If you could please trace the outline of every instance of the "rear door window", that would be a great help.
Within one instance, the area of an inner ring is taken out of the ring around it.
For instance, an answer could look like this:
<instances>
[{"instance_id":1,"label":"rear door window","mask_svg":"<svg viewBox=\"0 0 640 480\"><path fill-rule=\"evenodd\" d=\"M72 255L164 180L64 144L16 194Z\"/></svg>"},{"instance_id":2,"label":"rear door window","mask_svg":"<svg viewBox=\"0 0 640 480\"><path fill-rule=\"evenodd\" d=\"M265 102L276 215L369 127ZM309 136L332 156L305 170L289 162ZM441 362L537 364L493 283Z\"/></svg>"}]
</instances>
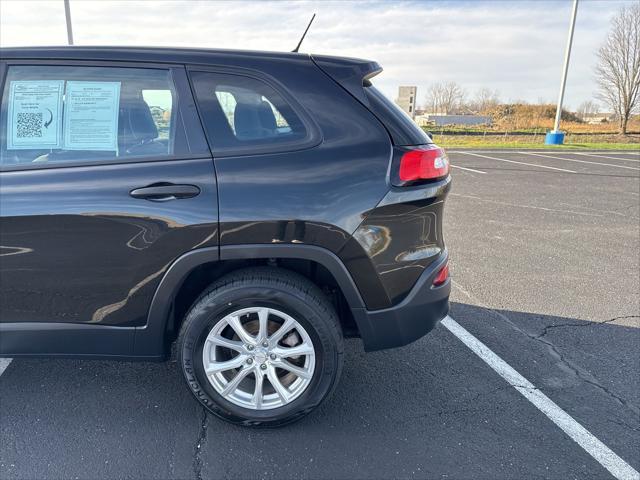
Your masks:
<instances>
[{"instance_id":1,"label":"rear door window","mask_svg":"<svg viewBox=\"0 0 640 480\"><path fill-rule=\"evenodd\" d=\"M300 111L280 93L263 81L250 77L240 75L192 71L191 76L200 110L212 147L217 154L265 153L299 148L307 145L314 140L313 127Z\"/></svg>"},{"instance_id":2,"label":"rear door window","mask_svg":"<svg viewBox=\"0 0 640 480\"><path fill-rule=\"evenodd\" d=\"M177 135L177 98L170 69L158 69L80 66L18 65L9 67L2 97L0 144L0 166L32 166L73 162L78 163L125 159L169 157L189 153L183 135Z\"/></svg>"}]
</instances>

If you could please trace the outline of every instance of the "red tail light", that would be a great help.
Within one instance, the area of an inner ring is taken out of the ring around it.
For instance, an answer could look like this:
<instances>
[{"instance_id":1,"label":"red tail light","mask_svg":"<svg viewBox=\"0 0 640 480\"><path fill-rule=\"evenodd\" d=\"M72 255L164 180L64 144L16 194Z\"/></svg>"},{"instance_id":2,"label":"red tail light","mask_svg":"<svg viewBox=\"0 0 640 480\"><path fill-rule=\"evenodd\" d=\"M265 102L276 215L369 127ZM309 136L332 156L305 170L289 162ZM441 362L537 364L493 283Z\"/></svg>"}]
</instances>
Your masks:
<instances>
[{"instance_id":1,"label":"red tail light","mask_svg":"<svg viewBox=\"0 0 640 480\"><path fill-rule=\"evenodd\" d=\"M449 271L448 260L447 263L441 268L436 276L433 281L433 286L439 286L445 283L449 277Z\"/></svg>"},{"instance_id":2,"label":"red tail light","mask_svg":"<svg viewBox=\"0 0 640 480\"><path fill-rule=\"evenodd\" d=\"M400 180L404 182L420 180L430 180L445 177L449 172L449 162L444 150L435 146L428 145L410 150L402 155L400 163L399 176Z\"/></svg>"}]
</instances>

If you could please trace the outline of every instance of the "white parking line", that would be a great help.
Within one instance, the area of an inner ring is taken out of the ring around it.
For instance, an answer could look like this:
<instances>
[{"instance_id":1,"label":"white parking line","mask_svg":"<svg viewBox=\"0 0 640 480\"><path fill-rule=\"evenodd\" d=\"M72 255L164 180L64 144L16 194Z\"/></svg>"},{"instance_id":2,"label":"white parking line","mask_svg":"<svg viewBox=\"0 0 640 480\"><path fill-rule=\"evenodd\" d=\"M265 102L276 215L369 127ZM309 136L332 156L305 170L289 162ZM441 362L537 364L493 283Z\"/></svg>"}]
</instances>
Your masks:
<instances>
[{"instance_id":1,"label":"white parking line","mask_svg":"<svg viewBox=\"0 0 640 480\"><path fill-rule=\"evenodd\" d=\"M12 359L10 358L0 358L0 376L1 376L10 364L12 361Z\"/></svg>"},{"instance_id":2,"label":"white parking line","mask_svg":"<svg viewBox=\"0 0 640 480\"><path fill-rule=\"evenodd\" d=\"M552 421L615 477L620 480L640 480L640 473L633 468L545 395L536 387L485 345L450 317L448 316L441 322L445 327L468 347L490 367Z\"/></svg>"},{"instance_id":3,"label":"white parking line","mask_svg":"<svg viewBox=\"0 0 640 480\"><path fill-rule=\"evenodd\" d=\"M529 152L523 152L521 151L517 153L528 155L552 159L556 159L565 161L581 163L619 168L640 171L640 168L636 167L632 167L624 165L618 165L606 163L597 162L566 158L549 155Z\"/></svg>"},{"instance_id":4,"label":"white parking line","mask_svg":"<svg viewBox=\"0 0 640 480\"><path fill-rule=\"evenodd\" d=\"M492 160L504 162L524 165L536 167L540 168L544 168L569 173L576 173L575 171L554 167L540 165L510 160L494 157L479 154L470 152L459 152L467 155L471 155Z\"/></svg>"},{"instance_id":5,"label":"white parking line","mask_svg":"<svg viewBox=\"0 0 640 480\"><path fill-rule=\"evenodd\" d=\"M611 159L617 160L626 161L640 162L640 160L638 159L630 159L624 158L614 157L598 154L593 154L581 152L574 152L575 154L585 156L598 158ZM640 154L637 155L640 157Z\"/></svg>"},{"instance_id":6,"label":"white parking line","mask_svg":"<svg viewBox=\"0 0 640 480\"><path fill-rule=\"evenodd\" d=\"M456 168L476 173L484 174L488 173L486 172L466 167L462 167L455 165L449 165L453 168Z\"/></svg>"}]
</instances>

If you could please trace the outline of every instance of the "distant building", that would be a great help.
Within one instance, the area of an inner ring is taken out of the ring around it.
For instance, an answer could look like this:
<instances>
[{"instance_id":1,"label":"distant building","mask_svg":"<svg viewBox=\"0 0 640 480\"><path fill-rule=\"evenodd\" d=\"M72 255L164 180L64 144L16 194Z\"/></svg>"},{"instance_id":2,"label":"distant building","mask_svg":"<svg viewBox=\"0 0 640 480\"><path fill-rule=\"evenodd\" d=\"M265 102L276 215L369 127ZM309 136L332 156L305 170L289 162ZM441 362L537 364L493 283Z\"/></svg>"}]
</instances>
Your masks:
<instances>
[{"instance_id":1,"label":"distant building","mask_svg":"<svg viewBox=\"0 0 640 480\"><path fill-rule=\"evenodd\" d=\"M413 118L415 117L416 104L417 88L416 86L399 86L398 97L396 101L397 105L409 115Z\"/></svg>"},{"instance_id":2,"label":"distant building","mask_svg":"<svg viewBox=\"0 0 640 480\"><path fill-rule=\"evenodd\" d=\"M417 123L422 126L433 125L437 126L456 125L472 126L477 125L489 125L493 122L490 116L472 115L452 115L430 114L422 114L415 118Z\"/></svg>"}]
</instances>

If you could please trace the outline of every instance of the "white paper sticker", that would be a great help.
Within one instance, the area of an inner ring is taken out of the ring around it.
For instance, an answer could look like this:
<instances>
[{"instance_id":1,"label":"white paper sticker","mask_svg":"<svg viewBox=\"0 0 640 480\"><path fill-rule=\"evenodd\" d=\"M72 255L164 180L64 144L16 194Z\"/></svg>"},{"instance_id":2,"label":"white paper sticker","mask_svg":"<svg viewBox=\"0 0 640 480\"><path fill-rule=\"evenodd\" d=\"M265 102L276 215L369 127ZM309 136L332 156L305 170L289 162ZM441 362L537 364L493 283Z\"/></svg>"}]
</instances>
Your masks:
<instances>
[{"instance_id":1,"label":"white paper sticker","mask_svg":"<svg viewBox=\"0 0 640 480\"><path fill-rule=\"evenodd\" d=\"M38 80L36 81L11 81L9 92L7 132L7 148L12 150L19 149L51 149L60 148L62 124L62 104L64 80Z\"/></svg>"},{"instance_id":2,"label":"white paper sticker","mask_svg":"<svg viewBox=\"0 0 640 480\"><path fill-rule=\"evenodd\" d=\"M120 88L120 82L93 82L67 81L64 112L64 149L71 150L118 151L118 123Z\"/></svg>"}]
</instances>

